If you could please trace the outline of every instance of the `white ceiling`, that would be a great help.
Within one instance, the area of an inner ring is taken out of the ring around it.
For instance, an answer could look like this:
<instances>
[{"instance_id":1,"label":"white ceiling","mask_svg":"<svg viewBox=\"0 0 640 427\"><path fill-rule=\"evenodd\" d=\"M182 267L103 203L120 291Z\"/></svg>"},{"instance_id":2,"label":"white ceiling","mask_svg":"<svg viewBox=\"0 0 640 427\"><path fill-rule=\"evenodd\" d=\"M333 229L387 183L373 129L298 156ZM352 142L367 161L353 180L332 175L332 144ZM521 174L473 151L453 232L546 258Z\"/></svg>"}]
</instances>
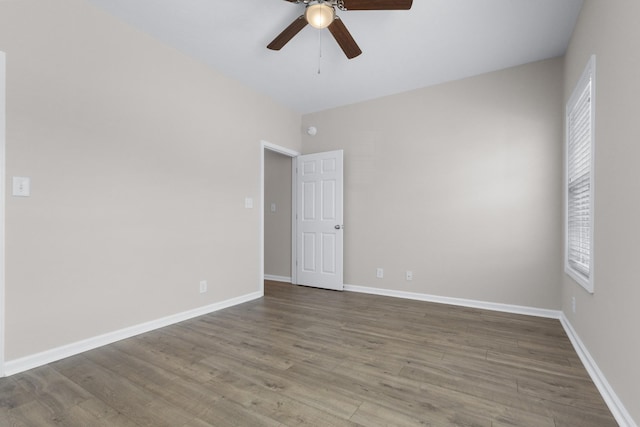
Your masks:
<instances>
[{"instance_id":1,"label":"white ceiling","mask_svg":"<svg viewBox=\"0 0 640 427\"><path fill-rule=\"evenodd\" d=\"M280 51L266 50L266 45L297 17L303 13L304 6L281 0L88 0L156 38L188 54L300 113L308 113L467 77L543 59L561 56L565 51L582 5L582 0L415 0L410 11L337 11L364 53L358 57L348 61L327 30L316 30L308 25Z\"/></svg>"}]
</instances>

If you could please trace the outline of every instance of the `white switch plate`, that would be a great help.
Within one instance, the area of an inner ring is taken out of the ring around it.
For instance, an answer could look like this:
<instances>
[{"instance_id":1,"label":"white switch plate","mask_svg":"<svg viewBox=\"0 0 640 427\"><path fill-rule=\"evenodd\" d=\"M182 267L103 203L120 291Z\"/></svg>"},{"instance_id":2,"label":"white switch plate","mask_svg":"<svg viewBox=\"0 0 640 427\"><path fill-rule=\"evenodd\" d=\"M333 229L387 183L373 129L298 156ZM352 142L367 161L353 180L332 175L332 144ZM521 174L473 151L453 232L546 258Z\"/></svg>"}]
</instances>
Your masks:
<instances>
[{"instance_id":1,"label":"white switch plate","mask_svg":"<svg viewBox=\"0 0 640 427\"><path fill-rule=\"evenodd\" d=\"M247 209L253 208L253 199L250 197L246 197L245 200L245 208L249 208Z\"/></svg>"},{"instance_id":2,"label":"white switch plate","mask_svg":"<svg viewBox=\"0 0 640 427\"><path fill-rule=\"evenodd\" d=\"M271 212L275 213L276 211L276 205L275 203L271 203Z\"/></svg>"},{"instance_id":3,"label":"white switch plate","mask_svg":"<svg viewBox=\"0 0 640 427\"><path fill-rule=\"evenodd\" d=\"M406 271L406 280L409 281L413 280L413 275L412 271Z\"/></svg>"},{"instance_id":4,"label":"white switch plate","mask_svg":"<svg viewBox=\"0 0 640 427\"><path fill-rule=\"evenodd\" d=\"M26 177L18 177L14 176L12 183L12 192L13 196L27 197L30 196L30 178Z\"/></svg>"},{"instance_id":5,"label":"white switch plate","mask_svg":"<svg viewBox=\"0 0 640 427\"><path fill-rule=\"evenodd\" d=\"M201 282L200 280L199 287L200 293L204 293L207 292L207 282L206 280L202 280Z\"/></svg>"},{"instance_id":6,"label":"white switch plate","mask_svg":"<svg viewBox=\"0 0 640 427\"><path fill-rule=\"evenodd\" d=\"M377 268L376 273L376 277L379 278L383 278L384 273L383 268Z\"/></svg>"}]
</instances>

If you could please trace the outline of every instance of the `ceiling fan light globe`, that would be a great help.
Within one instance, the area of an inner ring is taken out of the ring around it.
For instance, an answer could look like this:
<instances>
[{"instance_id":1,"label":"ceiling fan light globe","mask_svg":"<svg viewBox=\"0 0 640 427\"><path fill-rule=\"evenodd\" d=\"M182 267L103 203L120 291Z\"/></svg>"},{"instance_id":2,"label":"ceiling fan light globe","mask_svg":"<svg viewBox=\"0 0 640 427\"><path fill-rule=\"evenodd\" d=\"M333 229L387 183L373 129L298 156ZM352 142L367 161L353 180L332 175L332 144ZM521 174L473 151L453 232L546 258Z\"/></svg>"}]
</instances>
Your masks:
<instances>
[{"instance_id":1,"label":"ceiling fan light globe","mask_svg":"<svg viewBox=\"0 0 640 427\"><path fill-rule=\"evenodd\" d=\"M335 11L333 7L323 3L317 3L319 4L308 5L305 11L305 18L309 24L315 28L319 29L323 29L328 27L332 23L335 18Z\"/></svg>"}]
</instances>

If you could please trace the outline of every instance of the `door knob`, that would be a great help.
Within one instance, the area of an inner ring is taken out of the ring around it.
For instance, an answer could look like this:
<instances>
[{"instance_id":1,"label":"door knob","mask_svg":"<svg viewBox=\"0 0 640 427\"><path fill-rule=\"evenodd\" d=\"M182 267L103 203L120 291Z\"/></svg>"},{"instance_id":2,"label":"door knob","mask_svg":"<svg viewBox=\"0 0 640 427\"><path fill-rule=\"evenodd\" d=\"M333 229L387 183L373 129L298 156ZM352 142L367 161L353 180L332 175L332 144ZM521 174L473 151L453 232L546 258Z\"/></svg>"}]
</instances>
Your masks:
<instances>
[{"instance_id":1,"label":"door knob","mask_svg":"<svg viewBox=\"0 0 640 427\"><path fill-rule=\"evenodd\" d=\"M338 230L342 228L342 226L340 225L335 225L335 227L334 228Z\"/></svg>"}]
</instances>

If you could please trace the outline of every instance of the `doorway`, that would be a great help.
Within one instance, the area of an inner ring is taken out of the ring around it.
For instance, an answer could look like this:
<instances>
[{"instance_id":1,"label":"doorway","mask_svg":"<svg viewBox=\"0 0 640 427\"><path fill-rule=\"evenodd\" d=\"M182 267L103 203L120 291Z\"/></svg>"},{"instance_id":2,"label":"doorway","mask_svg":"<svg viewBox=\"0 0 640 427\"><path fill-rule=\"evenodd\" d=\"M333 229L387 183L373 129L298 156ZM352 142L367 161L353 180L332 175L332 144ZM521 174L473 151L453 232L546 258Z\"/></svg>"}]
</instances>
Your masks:
<instances>
[{"instance_id":1,"label":"doorway","mask_svg":"<svg viewBox=\"0 0 640 427\"><path fill-rule=\"evenodd\" d=\"M265 206L264 213L264 250L265 280L270 280L288 283L292 283L292 187L292 170L293 158L270 150L265 150L265 166L264 195Z\"/></svg>"},{"instance_id":2,"label":"doorway","mask_svg":"<svg viewBox=\"0 0 640 427\"><path fill-rule=\"evenodd\" d=\"M303 155L292 150L262 141L261 146L260 247L260 291L264 296L264 279L271 279L290 283L343 291L343 239L343 151L339 150ZM288 168L291 180L280 180L280 185L269 189L269 199L265 199L267 178L285 175ZM282 206L278 208L277 198L289 201L284 207L290 212L282 212ZM268 253L269 271L266 271L266 253L273 250L281 252L277 254ZM275 164L278 171L267 170L267 160L271 168ZM288 193L290 198L276 196ZM266 231L266 225L277 228ZM290 270L290 276L284 275Z\"/></svg>"},{"instance_id":3,"label":"doorway","mask_svg":"<svg viewBox=\"0 0 640 427\"><path fill-rule=\"evenodd\" d=\"M264 295L264 279L268 278L291 283L295 283L295 252L293 248L295 248L292 219L294 214L295 198L292 181L294 174L294 159L301 154L299 152L261 140L261 204L260 224L261 236L260 249L261 253L260 282L260 291ZM275 182L287 182L283 177L286 173L290 176L288 188L278 188L276 192L268 191L270 198L266 199L266 180L275 174ZM285 255L270 253L267 260L267 250L278 250L286 252ZM269 262L269 271L265 270L266 262ZM277 170L267 170L267 167L271 168L275 167ZM267 232L266 224L271 228ZM284 222L288 217L288 225ZM286 198L287 191L290 197ZM265 246L269 243L269 249ZM289 210L288 215L285 210Z\"/></svg>"}]
</instances>

